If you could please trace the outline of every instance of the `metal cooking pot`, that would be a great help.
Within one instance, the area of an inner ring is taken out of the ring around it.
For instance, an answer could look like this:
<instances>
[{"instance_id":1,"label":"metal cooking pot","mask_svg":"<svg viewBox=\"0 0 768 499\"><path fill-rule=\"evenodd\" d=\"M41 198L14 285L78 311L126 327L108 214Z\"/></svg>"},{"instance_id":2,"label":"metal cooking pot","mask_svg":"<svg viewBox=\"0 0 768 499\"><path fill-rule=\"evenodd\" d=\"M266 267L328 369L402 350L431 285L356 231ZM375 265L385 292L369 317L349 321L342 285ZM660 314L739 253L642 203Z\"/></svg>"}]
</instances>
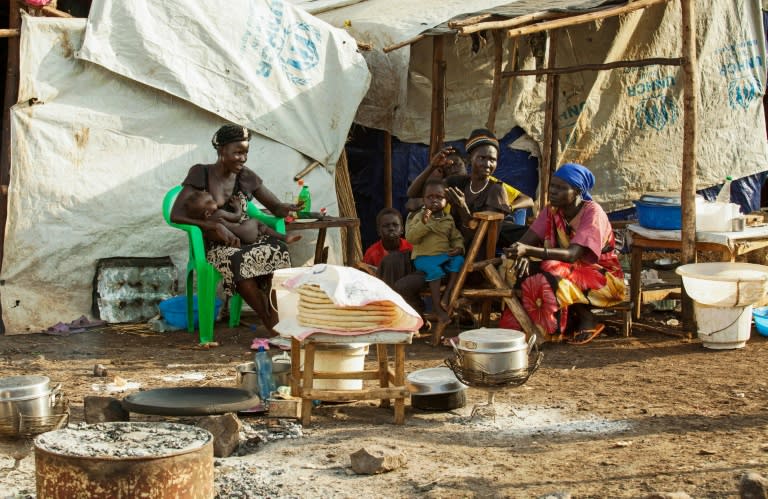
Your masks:
<instances>
[{"instance_id":1,"label":"metal cooking pot","mask_svg":"<svg viewBox=\"0 0 768 499\"><path fill-rule=\"evenodd\" d=\"M528 357L537 337L533 334L527 342L524 333L511 329L489 328L481 328L464 332L459 334L459 342L455 347L463 368L479 371L489 374L495 374L513 371L526 371L528 367Z\"/></svg>"},{"instance_id":2,"label":"metal cooking pot","mask_svg":"<svg viewBox=\"0 0 768 499\"><path fill-rule=\"evenodd\" d=\"M411 406L418 409L434 411L448 411L466 406L466 386L458 380L453 372L448 367L437 367L414 371L406 376L406 385L411 394Z\"/></svg>"},{"instance_id":3,"label":"metal cooking pot","mask_svg":"<svg viewBox=\"0 0 768 499\"><path fill-rule=\"evenodd\" d=\"M28 375L26 376L16 376L0 378L0 419L10 419L15 421L21 413L26 416L39 417L50 416L61 386L59 384L51 390L50 385L50 379L45 376L38 376Z\"/></svg>"},{"instance_id":4,"label":"metal cooking pot","mask_svg":"<svg viewBox=\"0 0 768 499\"><path fill-rule=\"evenodd\" d=\"M255 370L255 362L248 362L237 366L236 383L239 388L246 390L252 394L259 394L259 389L258 374ZM272 369L272 376L276 387L290 385L290 376L291 364L283 362L273 362Z\"/></svg>"}]
</instances>

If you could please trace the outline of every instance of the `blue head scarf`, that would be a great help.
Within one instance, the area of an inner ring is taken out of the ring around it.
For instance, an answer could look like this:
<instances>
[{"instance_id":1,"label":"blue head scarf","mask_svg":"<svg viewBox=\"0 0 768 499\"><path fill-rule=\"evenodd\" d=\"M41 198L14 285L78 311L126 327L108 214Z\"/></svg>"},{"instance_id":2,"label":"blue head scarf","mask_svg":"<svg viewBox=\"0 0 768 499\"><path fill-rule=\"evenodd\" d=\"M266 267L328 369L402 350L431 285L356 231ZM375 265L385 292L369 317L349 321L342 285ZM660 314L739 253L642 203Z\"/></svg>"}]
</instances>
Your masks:
<instances>
[{"instance_id":1,"label":"blue head scarf","mask_svg":"<svg viewBox=\"0 0 768 499\"><path fill-rule=\"evenodd\" d=\"M576 189L580 191L583 200L593 200L589 192L594 186L595 178L591 171L584 166L574 163L566 163L559 168L553 175L563 180Z\"/></svg>"}]
</instances>

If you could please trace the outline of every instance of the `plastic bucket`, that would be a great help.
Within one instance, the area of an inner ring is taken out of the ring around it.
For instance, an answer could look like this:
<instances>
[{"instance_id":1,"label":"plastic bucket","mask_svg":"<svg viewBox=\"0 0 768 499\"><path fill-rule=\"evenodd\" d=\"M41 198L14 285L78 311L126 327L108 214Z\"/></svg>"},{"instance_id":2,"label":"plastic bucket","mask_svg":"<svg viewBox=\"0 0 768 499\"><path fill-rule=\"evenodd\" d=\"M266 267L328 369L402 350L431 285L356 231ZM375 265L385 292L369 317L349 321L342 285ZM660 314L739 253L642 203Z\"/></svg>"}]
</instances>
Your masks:
<instances>
[{"instance_id":1,"label":"plastic bucket","mask_svg":"<svg viewBox=\"0 0 768 499\"><path fill-rule=\"evenodd\" d=\"M291 278L302 274L308 271L310 267L298 267L281 269L274 272L272 280L272 295L270 298L272 308L278 312L278 316L282 320L288 315L295 316L298 310L299 294L291 290L284 287L284 283Z\"/></svg>"},{"instance_id":2,"label":"plastic bucket","mask_svg":"<svg viewBox=\"0 0 768 499\"><path fill-rule=\"evenodd\" d=\"M698 331L698 335L704 347L712 349L730 349L743 348L751 333L752 305L741 307L712 307L694 301L694 310Z\"/></svg>"},{"instance_id":3,"label":"plastic bucket","mask_svg":"<svg viewBox=\"0 0 768 499\"><path fill-rule=\"evenodd\" d=\"M187 328L187 299L185 295L181 295L161 301L158 305L159 310L165 322L174 327L183 329ZM199 329L199 321L197 295L193 295L194 329ZM222 304L222 300L216 296L215 303L214 317L218 317Z\"/></svg>"},{"instance_id":4,"label":"plastic bucket","mask_svg":"<svg viewBox=\"0 0 768 499\"><path fill-rule=\"evenodd\" d=\"M346 373L364 371L365 358L369 350L369 344L354 343L354 344L316 344L314 370L316 372L339 372ZM313 389L334 390L361 390L363 386L363 380L359 379L313 379ZM300 352L300 364L302 370L304 366L304 348Z\"/></svg>"}]
</instances>

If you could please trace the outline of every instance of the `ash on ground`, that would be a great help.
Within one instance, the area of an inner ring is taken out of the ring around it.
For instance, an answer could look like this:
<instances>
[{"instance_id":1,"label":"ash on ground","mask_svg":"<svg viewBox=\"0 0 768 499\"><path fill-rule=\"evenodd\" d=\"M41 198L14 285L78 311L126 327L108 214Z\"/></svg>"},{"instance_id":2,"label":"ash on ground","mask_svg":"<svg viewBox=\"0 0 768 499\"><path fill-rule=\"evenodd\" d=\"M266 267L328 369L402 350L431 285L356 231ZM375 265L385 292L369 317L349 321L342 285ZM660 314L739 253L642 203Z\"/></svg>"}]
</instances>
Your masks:
<instances>
[{"instance_id":1,"label":"ash on ground","mask_svg":"<svg viewBox=\"0 0 768 499\"><path fill-rule=\"evenodd\" d=\"M271 441L286 439L296 439L304 437L303 427L299 424L290 420L281 419L273 426L256 425L248 422L243 422L240 434L240 444L237 451L237 456L243 456L257 452L261 446Z\"/></svg>"},{"instance_id":2,"label":"ash on ground","mask_svg":"<svg viewBox=\"0 0 768 499\"><path fill-rule=\"evenodd\" d=\"M214 483L216 494L215 499L251 499L268 497L274 499L283 498L287 499L301 497L294 494L287 494L283 489L282 477L284 470L272 470L264 469L249 463L242 463L231 464L225 459L215 459Z\"/></svg>"}]
</instances>

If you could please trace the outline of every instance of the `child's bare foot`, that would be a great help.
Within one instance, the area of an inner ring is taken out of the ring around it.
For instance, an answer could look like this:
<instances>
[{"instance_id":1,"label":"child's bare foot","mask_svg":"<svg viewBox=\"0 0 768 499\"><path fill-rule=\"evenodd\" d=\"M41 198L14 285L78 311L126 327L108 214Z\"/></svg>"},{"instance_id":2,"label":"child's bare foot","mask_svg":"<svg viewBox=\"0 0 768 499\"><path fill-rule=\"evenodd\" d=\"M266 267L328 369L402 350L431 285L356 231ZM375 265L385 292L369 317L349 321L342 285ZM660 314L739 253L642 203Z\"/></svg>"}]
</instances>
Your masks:
<instances>
[{"instance_id":1,"label":"child's bare foot","mask_svg":"<svg viewBox=\"0 0 768 499\"><path fill-rule=\"evenodd\" d=\"M450 323L450 317L448 313L442 308L442 304L441 306L436 307L435 313L437 317L440 324L446 324Z\"/></svg>"},{"instance_id":2,"label":"child's bare foot","mask_svg":"<svg viewBox=\"0 0 768 499\"><path fill-rule=\"evenodd\" d=\"M285 241L288 245L289 244L296 242L302 239L302 235L297 234L293 234L291 235L286 235Z\"/></svg>"}]
</instances>

